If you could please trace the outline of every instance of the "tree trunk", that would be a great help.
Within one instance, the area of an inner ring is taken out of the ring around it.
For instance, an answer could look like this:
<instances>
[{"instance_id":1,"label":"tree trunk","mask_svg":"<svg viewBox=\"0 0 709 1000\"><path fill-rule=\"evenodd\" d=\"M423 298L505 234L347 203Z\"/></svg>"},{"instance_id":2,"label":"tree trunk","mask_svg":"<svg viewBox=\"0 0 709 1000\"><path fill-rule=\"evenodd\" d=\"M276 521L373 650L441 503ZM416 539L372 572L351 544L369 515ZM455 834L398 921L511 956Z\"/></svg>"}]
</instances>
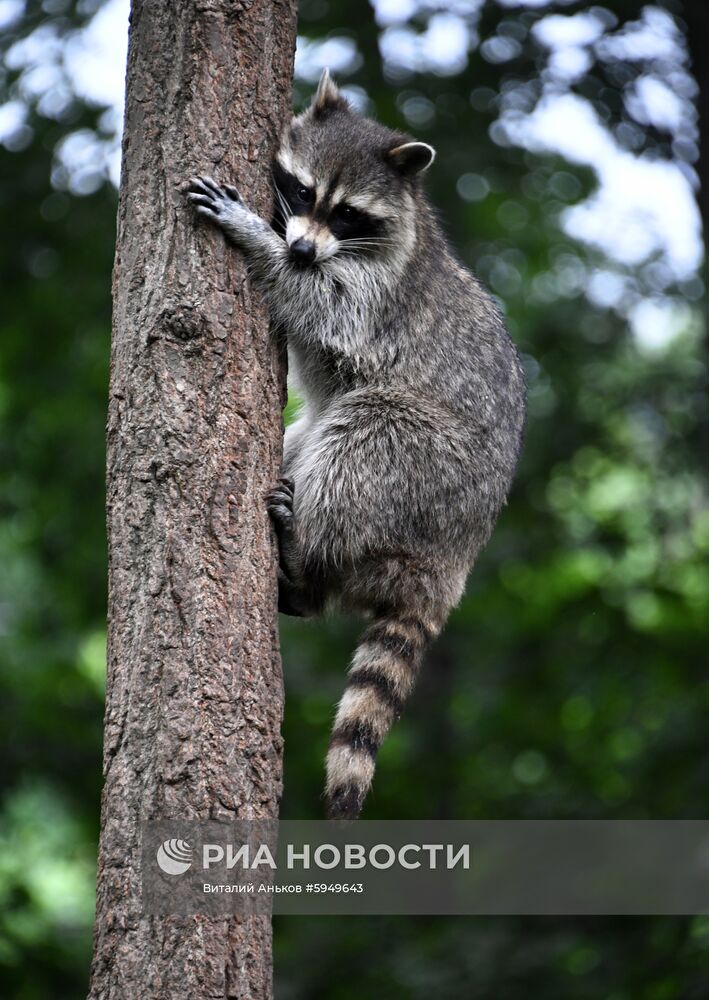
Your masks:
<instances>
[{"instance_id":1,"label":"tree trunk","mask_svg":"<svg viewBox=\"0 0 709 1000\"><path fill-rule=\"evenodd\" d=\"M262 998L271 997L271 933L268 919L148 918L141 909L141 823L158 819L219 819L276 817L281 787L282 682L277 634L275 551L263 498L279 471L284 373L281 356L270 340L264 303L245 279L243 261L218 232L197 219L183 196L184 183L198 171L238 184L246 200L268 217L270 164L278 135L289 115L297 0L210 0L204 3L133 0L114 288L112 368L108 436L109 641L102 819L91 1000Z\"/></svg>"}]
</instances>

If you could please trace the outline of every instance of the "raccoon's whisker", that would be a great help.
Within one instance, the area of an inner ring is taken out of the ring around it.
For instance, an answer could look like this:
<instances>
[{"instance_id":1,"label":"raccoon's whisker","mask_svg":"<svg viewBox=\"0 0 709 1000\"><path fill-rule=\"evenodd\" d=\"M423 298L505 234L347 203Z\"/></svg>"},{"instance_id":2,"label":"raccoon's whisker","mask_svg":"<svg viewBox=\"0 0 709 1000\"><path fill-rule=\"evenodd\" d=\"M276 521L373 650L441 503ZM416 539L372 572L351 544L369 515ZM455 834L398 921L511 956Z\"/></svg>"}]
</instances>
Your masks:
<instances>
[{"instance_id":1,"label":"raccoon's whisker","mask_svg":"<svg viewBox=\"0 0 709 1000\"><path fill-rule=\"evenodd\" d=\"M292 212L287 202L280 189L277 185L274 185L274 189L282 212L284 216L285 221L289 220L292 216Z\"/></svg>"},{"instance_id":2,"label":"raccoon's whisker","mask_svg":"<svg viewBox=\"0 0 709 1000\"><path fill-rule=\"evenodd\" d=\"M347 247L341 248L337 251L337 255L344 255L346 254L353 255L363 251L370 251L378 248L363 246L359 246L357 247Z\"/></svg>"},{"instance_id":3,"label":"raccoon's whisker","mask_svg":"<svg viewBox=\"0 0 709 1000\"><path fill-rule=\"evenodd\" d=\"M288 222L292 216L288 210L287 206L279 202L278 207L283 218L284 223Z\"/></svg>"},{"instance_id":4,"label":"raccoon's whisker","mask_svg":"<svg viewBox=\"0 0 709 1000\"><path fill-rule=\"evenodd\" d=\"M351 239L353 240L339 240L338 244L342 247L348 248L352 247L375 246L391 246L395 244L395 241L391 240L366 240L368 239L357 240Z\"/></svg>"},{"instance_id":5,"label":"raccoon's whisker","mask_svg":"<svg viewBox=\"0 0 709 1000\"><path fill-rule=\"evenodd\" d=\"M287 203L281 189L276 182L274 183L274 189L278 198L283 205L287 207Z\"/></svg>"},{"instance_id":6,"label":"raccoon's whisker","mask_svg":"<svg viewBox=\"0 0 709 1000\"><path fill-rule=\"evenodd\" d=\"M392 243L395 241L391 238L372 236L368 237L353 237L340 239L337 241L341 244L366 243Z\"/></svg>"},{"instance_id":7,"label":"raccoon's whisker","mask_svg":"<svg viewBox=\"0 0 709 1000\"><path fill-rule=\"evenodd\" d=\"M347 252L355 252L365 250L369 251L372 250L388 250L393 248L394 244L369 244L363 243L361 244L355 244L344 246L340 245L338 252L342 253Z\"/></svg>"},{"instance_id":8,"label":"raccoon's whisker","mask_svg":"<svg viewBox=\"0 0 709 1000\"><path fill-rule=\"evenodd\" d=\"M373 252L377 250L389 250L391 247L383 247L380 245L356 245L358 246L342 247L339 248L335 256L355 256L367 252Z\"/></svg>"}]
</instances>

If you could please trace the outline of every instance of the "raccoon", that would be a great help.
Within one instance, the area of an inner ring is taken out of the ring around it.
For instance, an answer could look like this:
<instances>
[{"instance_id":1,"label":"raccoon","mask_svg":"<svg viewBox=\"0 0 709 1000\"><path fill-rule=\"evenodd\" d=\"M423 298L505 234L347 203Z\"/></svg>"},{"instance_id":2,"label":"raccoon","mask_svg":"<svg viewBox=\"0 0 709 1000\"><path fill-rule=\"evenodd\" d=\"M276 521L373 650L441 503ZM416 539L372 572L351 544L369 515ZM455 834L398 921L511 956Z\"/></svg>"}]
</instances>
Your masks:
<instances>
[{"instance_id":1,"label":"raccoon","mask_svg":"<svg viewBox=\"0 0 709 1000\"><path fill-rule=\"evenodd\" d=\"M456 259L423 192L422 178L436 156L432 147L356 113L325 70L309 108L291 122L282 139L273 170L276 213L271 225L246 208L236 188L205 177L193 178L186 191L196 211L218 225L245 254L252 278L266 291L274 328L287 338L289 364L304 403L297 421L285 431L283 477L267 498L280 544L279 609L309 617L333 606L367 615L370 620L357 647L334 722L327 758L326 801L330 818L357 818L372 780L377 752L410 693L425 650L461 598L468 573L489 537L512 483L524 431L526 390L520 361L491 296Z\"/></svg>"}]
</instances>

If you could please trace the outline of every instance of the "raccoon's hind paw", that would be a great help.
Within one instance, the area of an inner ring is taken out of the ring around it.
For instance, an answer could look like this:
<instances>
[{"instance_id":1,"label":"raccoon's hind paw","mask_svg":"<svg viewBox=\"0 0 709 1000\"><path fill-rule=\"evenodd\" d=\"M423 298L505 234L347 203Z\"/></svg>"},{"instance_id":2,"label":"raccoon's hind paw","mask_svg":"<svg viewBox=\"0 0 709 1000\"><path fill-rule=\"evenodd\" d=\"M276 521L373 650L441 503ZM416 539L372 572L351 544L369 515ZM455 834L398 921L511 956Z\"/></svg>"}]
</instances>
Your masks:
<instances>
[{"instance_id":1,"label":"raccoon's hind paw","mask_svg":"<svg viewBox=\"0 0 709 1000\"><path fill-rule=\"evenodd\" d=\"M198 213L218 221L222 219L237 205L245 207L237 189L230 185L219 186L211 177L205 176L191 178L186 190L187 197Z\"/></svg>"},{"instance_id":2,"label":"raccoon's hind paw","mask_svg":"<svg viewBox=\"0 0 709 1000\"><path fill-rule=\"evenodd\" d=\"M276 528L279 533L292 529L293 521L294 484L291 479L281 478L278 485L266 495L267 508Z\"/></svg>"}]
</instances>

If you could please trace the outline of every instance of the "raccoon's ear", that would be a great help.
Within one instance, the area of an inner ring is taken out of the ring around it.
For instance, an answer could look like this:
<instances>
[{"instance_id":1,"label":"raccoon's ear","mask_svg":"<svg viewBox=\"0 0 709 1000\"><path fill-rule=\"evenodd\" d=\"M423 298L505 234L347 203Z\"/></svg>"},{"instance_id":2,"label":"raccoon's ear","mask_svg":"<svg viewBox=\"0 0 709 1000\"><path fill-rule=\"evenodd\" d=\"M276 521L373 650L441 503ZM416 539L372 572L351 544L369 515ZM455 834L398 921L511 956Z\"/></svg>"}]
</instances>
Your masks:
<instances>
[{"instance_id":1,"label":"raccoon's ear","mask_svg":"<svg viewBox=\"0 0 709 1000\"><path fill-rule=\"evenodd\" d=\"M311 103L311 111L316 115L338 108L347 108L347 101L342 96L333 79L328 68L325 68L322 73L315 94Z\"/></svg>"},{"instance_id":2,"label":"raccoon's ear","mask_svg":"<svg viewBox=\"0 0 709 1000\"><path fill-rule=\"evenodd\" d=\"M390 163L401 173L406 176L411 176L422 173L433 163L436 154L434 148L427 144L419 141L412 141L397 146L389 150L387 156Z\"/></svg>"}]
</instances>

